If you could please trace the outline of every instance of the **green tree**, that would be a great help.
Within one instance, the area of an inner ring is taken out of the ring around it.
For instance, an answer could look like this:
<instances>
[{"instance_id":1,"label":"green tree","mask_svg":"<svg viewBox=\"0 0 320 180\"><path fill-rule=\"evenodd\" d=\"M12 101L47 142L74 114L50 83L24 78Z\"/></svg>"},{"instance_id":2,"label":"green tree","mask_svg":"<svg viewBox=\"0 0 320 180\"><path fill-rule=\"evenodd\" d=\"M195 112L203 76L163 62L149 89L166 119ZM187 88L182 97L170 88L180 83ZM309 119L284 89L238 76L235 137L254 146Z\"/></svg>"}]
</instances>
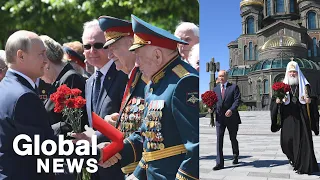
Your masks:
<instances>
[{"instance_id":1,"label":"green tree","mask_svg":"<svg viewBox=\"0 0 320 180\"><path fill-rule=\"evenodd\" d=\"M180 21L190 21L199 24L199 6L198 1L194 0L106 0L21 0L1 0L0 3L0 49L3 49L7 39L11 34L17 30L23 29L33 31L39 34L45 34L62 43L75 40L81 40L82 30L83 23L103 15L107 15L129 20L130 20L131 13L152 24L170 31L173 32Z\"/></svg>"}]
</instances>

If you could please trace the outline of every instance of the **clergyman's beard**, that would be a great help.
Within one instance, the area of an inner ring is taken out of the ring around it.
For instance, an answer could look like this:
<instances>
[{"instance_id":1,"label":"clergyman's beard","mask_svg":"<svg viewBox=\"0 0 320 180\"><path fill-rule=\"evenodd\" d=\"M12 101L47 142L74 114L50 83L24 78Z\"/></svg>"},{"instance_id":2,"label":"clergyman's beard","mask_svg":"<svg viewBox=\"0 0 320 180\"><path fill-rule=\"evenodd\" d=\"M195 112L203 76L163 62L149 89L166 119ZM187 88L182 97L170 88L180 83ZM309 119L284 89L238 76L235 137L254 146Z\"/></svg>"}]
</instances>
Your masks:
<instances>
[{"instance_id":1,"label":"clergyman's beard","mask_svg":"<svg viewBox=\"0 0 320 180\"><path fill-rule=\"evenodd\" d=\"M299 84L299 80L298 77L293 77L289 76L288 79L289 86L290 85L298 85Z\"/></svg>"}]
</instances>

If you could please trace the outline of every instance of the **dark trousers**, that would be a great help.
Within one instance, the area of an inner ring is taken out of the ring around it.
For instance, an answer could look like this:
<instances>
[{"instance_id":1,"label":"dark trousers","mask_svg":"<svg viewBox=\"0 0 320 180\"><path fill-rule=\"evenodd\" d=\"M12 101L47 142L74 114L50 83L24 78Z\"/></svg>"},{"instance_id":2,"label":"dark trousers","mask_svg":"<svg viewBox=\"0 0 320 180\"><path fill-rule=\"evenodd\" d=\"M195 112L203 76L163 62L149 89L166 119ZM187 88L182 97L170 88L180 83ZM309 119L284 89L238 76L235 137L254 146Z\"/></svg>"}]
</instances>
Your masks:
<instances>
[{"instance_id":1,"label":"dark trousers","mask_svg":"<svg viewBox=\"0 0 320 180\"><path fill-rule=\"evenodd\" d=\"M216 121L216 125L217 143L217 149L216 164L219 165L224 165L223 148L223 144L225 129L227 128L229 132L229 136L231 141L233 153L233 156L238 157L239 155L239 150L238 143L237 139L236 139L239 126L239 124L235 123L228 123L224 124L217 122Z\"/></svg>"}]
</instances>

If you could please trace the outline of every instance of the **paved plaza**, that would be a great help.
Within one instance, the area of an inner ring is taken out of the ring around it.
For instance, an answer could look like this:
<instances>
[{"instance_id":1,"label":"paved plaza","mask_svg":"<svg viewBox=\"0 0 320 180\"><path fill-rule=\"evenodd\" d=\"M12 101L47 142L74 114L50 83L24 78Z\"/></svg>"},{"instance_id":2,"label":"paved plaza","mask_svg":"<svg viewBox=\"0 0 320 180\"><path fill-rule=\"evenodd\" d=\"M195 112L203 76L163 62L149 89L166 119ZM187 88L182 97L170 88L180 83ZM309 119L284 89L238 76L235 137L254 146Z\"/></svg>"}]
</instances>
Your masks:
<instances>
[{"instance_id":1,"label":"paved plaza","mask_svg":"<svg viewBox=\"0 0 320 180\"><path fill-rule=\"evenodd\" d=\"M301 179L320 179L320 173L312 175L302 175L296 174L288 163L286 156L282 152L280 145L280 132L272 133L270 130L270 116L269 111L247 111L245 112L240 112L242 123L239 128L238 135L240 156L238 165L232 165L232 152L231 143L229 139L228 131L225 132L224 145L225 169L214 171L211 169L215 166L216 150L216 129L209 126L209 118L200 118L200 179L203 180L270 180ZM320 136L315 136L313 132L313 138L315 150L315 154L319 165L320 165Z\"/></svg>"}]
</instances>

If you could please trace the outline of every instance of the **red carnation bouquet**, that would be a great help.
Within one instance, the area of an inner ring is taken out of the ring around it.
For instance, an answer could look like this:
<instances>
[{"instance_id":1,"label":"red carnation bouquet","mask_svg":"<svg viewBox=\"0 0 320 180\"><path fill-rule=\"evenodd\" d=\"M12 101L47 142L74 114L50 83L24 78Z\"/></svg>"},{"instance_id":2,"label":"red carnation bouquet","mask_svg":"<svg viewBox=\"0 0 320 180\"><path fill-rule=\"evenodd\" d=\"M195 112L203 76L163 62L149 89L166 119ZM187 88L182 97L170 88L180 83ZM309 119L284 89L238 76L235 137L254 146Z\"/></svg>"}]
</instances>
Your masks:
<instances>
[{"instance_id":1,"label":"red carnation bouquet","mask_svg":"<svg viewBox=\"0 0 320 180\"><path fill-rule=\"evenodd\" d=\"M272 85L272 89L274 90L274 98L278 98L282 101L283 98L285 98L287 92L289 92L291 88L289 87L291 86L282 82L277 82ZM281 121L280 106L278 106L277 121L277 125L280 126L281 126Z\"/></svg>"},{"instance_id":2,"label":"red carnation bouquet","mask_svg":"<svg viewBox=\"0 0 320 180\"><path fill-rule=\"evenodd\" d=\"M50 99L54 102L55 105L54 110L55 113L62 113L63 117L66 117L66 123L70 124L72 128L74 133L80 133L81 131L81 117L83 116L82 112L83 113L81 108L86 104L86 100L81 96L82 91L76 88L75 89L71 89L66 85L61 85L57 90L56 92L50 95ZM89 180L91 176L89 172L84 168L83 167L82 178L80 174L77 175L76 179Z\"/></svg>"},{"instance_id":3,"label":"red carnation bouquet","mask_svg":"<svg viewBox=\"0 0 320 180\"><path fill-rule=\"evenodd\" d=\"M218 99L216 93L213 91L206 91L205 93L201 95L201 98L204 104L211 109L213 109L214 105L217 103ZM211 126L215 126L214 120L213 113L211 113L211 119L210 124Z\"/></svg>"},{"instance_id":4,"label":"red carnation bouquet","mask_svg":"<svg viewBox=\"0 0 320 180\"><path fill-rule=\"evenodd\" d=\"M80 133L81 131L81 117L83 116L81 108L86 104L86 100L81 96L82 91L76 88L75 89L71 89L65 85L61 85L57 90L56 92L50 95L50 99L55 103L54 112L58 113L62 113L65 118L66 116L66 123L70 124L72 128L74 133Z\"/></svg>"}]
</instances>

